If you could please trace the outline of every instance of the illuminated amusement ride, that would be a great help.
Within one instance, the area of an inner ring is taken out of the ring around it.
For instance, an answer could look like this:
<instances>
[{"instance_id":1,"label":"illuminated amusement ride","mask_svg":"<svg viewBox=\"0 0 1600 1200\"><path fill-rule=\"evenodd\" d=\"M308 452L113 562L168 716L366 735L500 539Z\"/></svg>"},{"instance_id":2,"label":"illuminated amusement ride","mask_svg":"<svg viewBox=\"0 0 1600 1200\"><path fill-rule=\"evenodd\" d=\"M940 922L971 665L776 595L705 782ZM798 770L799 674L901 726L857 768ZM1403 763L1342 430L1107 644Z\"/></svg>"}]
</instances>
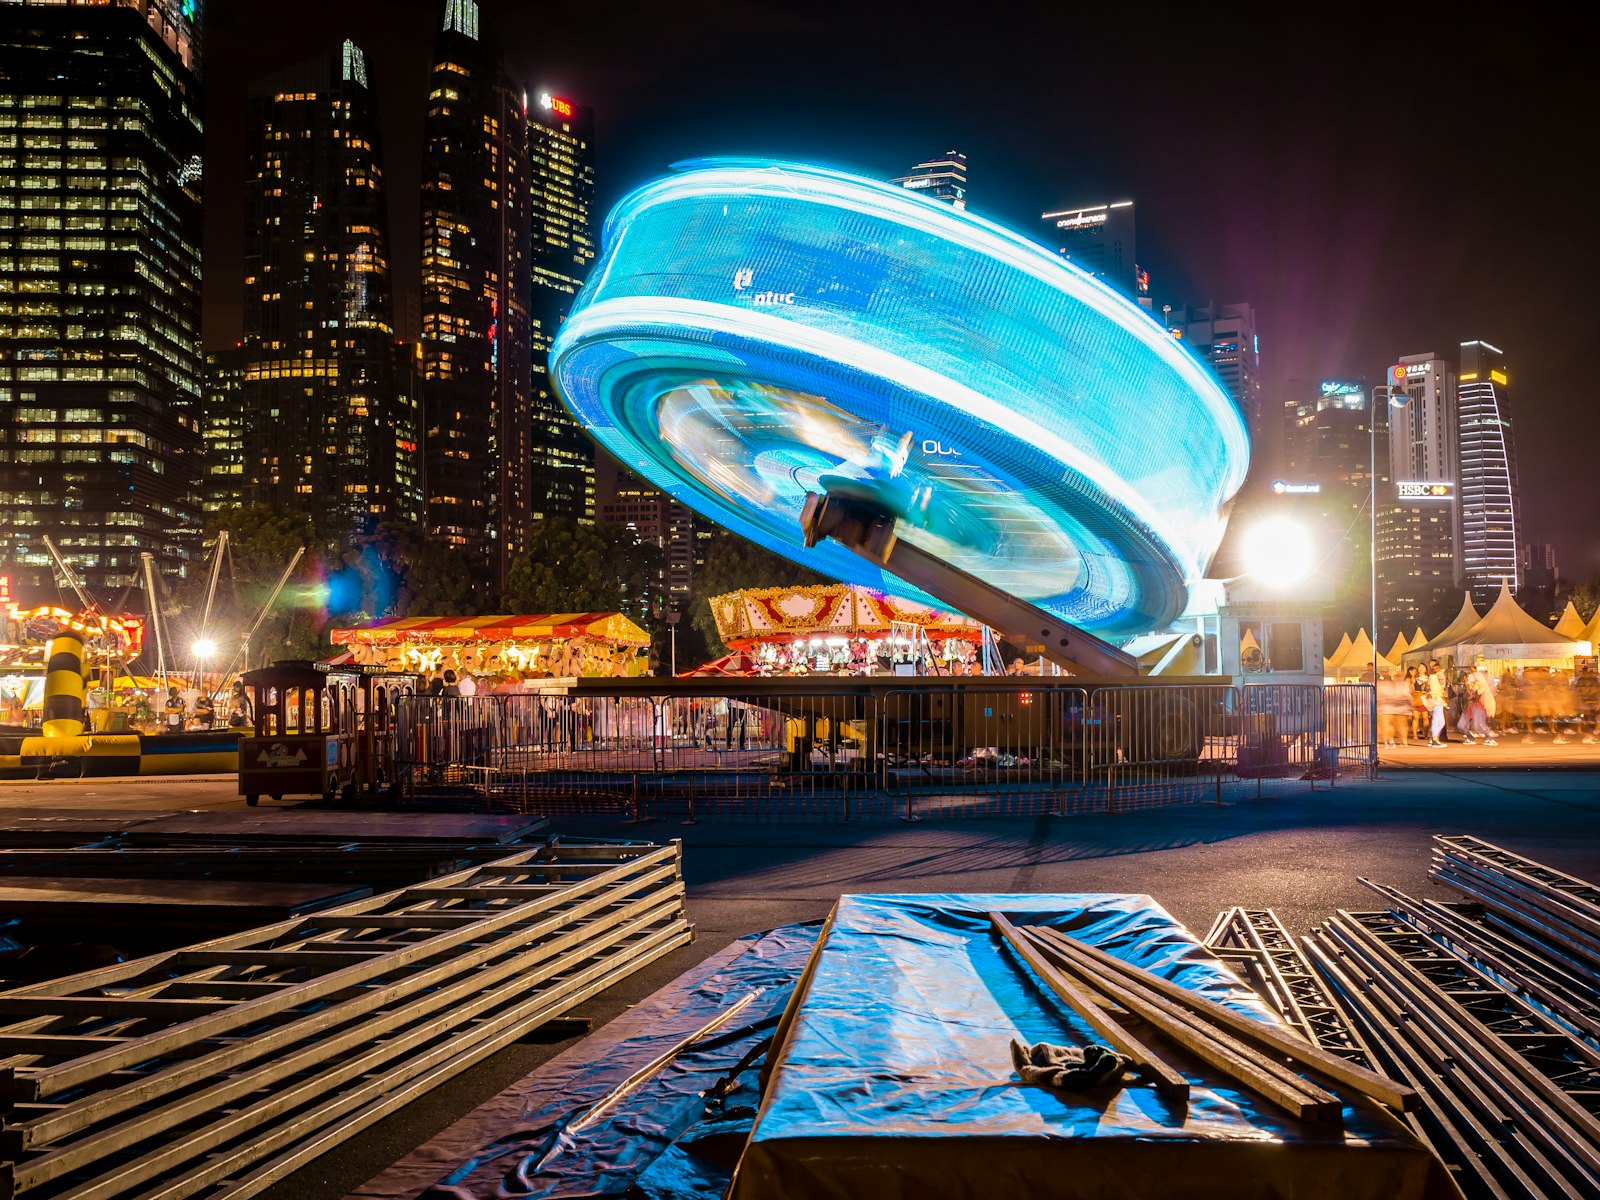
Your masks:
<instances>
[{"instance_id":1,"label":"illuminated amusement ride","mask_svg":"<svg viewBox=\"0 0 1600 1200\"><path fill-rule=\"evenodd\" d=\"M628 195L606 220L602 254L551 349L556 388L592 436L630 470L728 529L845 583L961 611L1078 675L1132 677L1138 663L1115 643L1168 626L1186 613L1222 536L1227 505L1243 481L1250 448L1239 410L1208 370L1136 305L1043 247L992 223L894 186L826 169L770 161L694 162Z\"/></svg>"}]
</instances>

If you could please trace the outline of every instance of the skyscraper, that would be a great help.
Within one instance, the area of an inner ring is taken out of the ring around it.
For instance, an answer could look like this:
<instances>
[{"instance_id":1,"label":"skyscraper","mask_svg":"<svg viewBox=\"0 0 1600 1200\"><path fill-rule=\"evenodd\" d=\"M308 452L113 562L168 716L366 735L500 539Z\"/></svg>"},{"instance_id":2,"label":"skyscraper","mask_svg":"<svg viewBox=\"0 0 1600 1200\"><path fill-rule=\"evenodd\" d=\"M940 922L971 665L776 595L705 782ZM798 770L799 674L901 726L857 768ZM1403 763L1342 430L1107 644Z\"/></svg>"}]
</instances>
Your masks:
<instances>
[{"instance_id":1,"label":"skyscraper","mask_svg":"<svg viewBox=\"0 0 1600 1200\"><path fill-rule=\"evenodd\" d=\"M396 392L387 213L377 118L362 51L348 40L339 51L275 74L249 88L246 117L244 364L237 400L243 468L239 489L245 500L308 515L321 535L344 540L416 509L407 489L414 486L416 431ZM225 409L208 413L208 439L221 445Z\"/></svg>"},{"instance_id":2,"label":"skyscraper","mask_svg":"<svg viewBox=\"0 0 1600 1200\"><path fill-rule=\"evenodd\" d=\"M526 98L507 75L498 43L480 19L476 0L447 0L431 68L422 170L421 331L423 351L427 529L463 553L490 579L501 581L520 546L532 511L529 466L533 450L531 413L528 130Z\"/></svg>"},{"instance_id":3,"label":"skyscraper","mask_svg":"<svg viewBox=\"0 0 1600 1200\"><path fill-rule=\"evenodd\" d=\"M1247 303L1219 305L1212 303L1204 306L1172 309L1166 316L1169 331L1212 368L1237 405L1249 428L1257 461L1267 461L1263 451L1272 441L1265 426L1259 341L1253 307Z\"/></svg>"},{"instance_id":4,"label":"skyscraper","mask_svg":"<svg viewBox=\"0 0 1600 1200\"><path fill-rule=\"evenodd\" d=\"M593 109L544 91L529 111L529 141L531 212L531 323L533 404L532 516L590 521L596 515L595 446L557 396L548 375L548 350L596 255L595 237L591 221L594 187Z\"/></svg>"},{"instance_id":5,"label":"skyscraper","mask_svg":"<svg viewBox=\"0 0 1600 1200\"><path fill-rule=\"evenodd\" d=\"M917 164L908 175L896 178L891 181L926 197L948 203L957 209L965 210L967 193L967 162L965 154L957 151L948 151L943 155Z\"/></svg>"},{"instance_id":6,"label":"skyscraper","mask_svg":"<svg viewBox=\"0 0 1600 1200\"><path fill-rule=\"evenodd\" d=\"M1118 201L1043 213L1041 219L1046 227L1046 240L1063 257L1081 269L1101 279L1149 308L1148 277L1136 261L1134 202L1130 198Z\"/></svg>"},{"instance_id":7,"label":"skyscraper","mask_svg":"<svg viewBox=\"0 0 1600 1200\"><path fill-rule=\"evenodd\" d=\"M1462 342L1457 387L1460 468L1458 484L1461 562L1464 576L1478 603L1491 603L1504 579L1514 591L1520 586L1519 563L1520 520L1517 467L1508 392L1508 375L1502 351L1484 341Z\"/></svg>"},{"instance_id":8,"label":"skyscraper","mask_svg":"<svg viewBox=\"0 0 1600 1200\"><path fill-rule=\"evenodd\" d=\"M244 504L248 499L245 489L245 421L242 401L245 354L242 345L205 354L203 425L205 476L203 492L205 510L209 513L228 506Z\"/></svg>"},{"instance_id":9,"label":"skyscraper","mask_svg":"<svg viewBox=\"0 0 1600 1200\"><path fill-rule=\"evenodd\" d=\"M662 549L663 589L666 611L676 613L686 609L692 589L696 546L695 524L691 510L625 470L613 457L602 450L596 450L596 518L599 523L631 529L640 540Z\"/></svg>"},{"instance_id":10,"label":"skyscraper","mask_svg":"<svg viewBox=\"0 0 1600 1200\"><path fill-rule=\"evenodd\" d=\"M164 576L183 575L197 550L200 513L200 274L202 133L196 5L192 0L124 0L102 4L16 3L0 4L0 559L19 596L50 589L52 568L41 538L49 534L93 591L135 584L142 553L150 553Z\"/></svg>"},{"instance_id":11,"label":"skyscraper","mask_svg":"<svg viewBox=\"0 0 1600 1200\"><path fill-rule=\"evenodd\" d=\"M1430 613L1460 598L1457 592L1457 446L1455 373L1451 365L1432 352L1402 357L1388 372L1389 384L1377 390L1379 410L1386 414L1390 483L1379 490L1377 517L1377 568L1380 629L1388 632L1414 627Z\"/></svg>"}]
</instances>

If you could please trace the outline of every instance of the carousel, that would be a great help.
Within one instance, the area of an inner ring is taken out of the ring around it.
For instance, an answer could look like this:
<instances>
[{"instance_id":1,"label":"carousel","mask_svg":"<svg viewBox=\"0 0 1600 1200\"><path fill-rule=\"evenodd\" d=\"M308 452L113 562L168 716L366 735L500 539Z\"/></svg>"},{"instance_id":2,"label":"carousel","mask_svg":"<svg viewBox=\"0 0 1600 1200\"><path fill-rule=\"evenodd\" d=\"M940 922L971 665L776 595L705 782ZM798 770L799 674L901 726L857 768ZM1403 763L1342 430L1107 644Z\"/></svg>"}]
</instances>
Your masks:
<instances>
[{"instance_id":1,"label":"carousel","mask_svg":"<svg viewBox=\"0 0 1600 1200\"><path fill-rule=\"evenodd\" d=\"M432 677L450 671L470 677L481 691L522 692L528 685L553 678L622 677L647 674L649 634L620 612L465 617L421 617L385 618L330 632L331 643L344 649L333 662L375 666Z\"/></svg>"},{"instance_id":2,"label":"carousel","mask_svg":"<svg viewBox=\"0 0 1600 1200\"><path fill-rule=\"evenodd\" d=\"M157 695L159 680L134 674L130 666L143 649L144 621L139 617L88 610L77 612L51 605L25 608L0 594L0 724L23 726L37 723L43 708L47 667L47 645L56 632L67 631L80 636L92 671L89 691L98 720L125 703L131 709L137 699Z\"/></svg>"},{"instance_id":3,"label":"carousel","mask_svg":"<svg viewBox=\"0 0 1600 1200\"><path fill-rule=\"evenodd\" d=\"M732 652L724 662L737 662L740 674L773 675L842 674L981 674L982 625L968 617L849 585L830 585L744 589L713 597L709 603L722 641Z\"/></svg>"}]
</instances>

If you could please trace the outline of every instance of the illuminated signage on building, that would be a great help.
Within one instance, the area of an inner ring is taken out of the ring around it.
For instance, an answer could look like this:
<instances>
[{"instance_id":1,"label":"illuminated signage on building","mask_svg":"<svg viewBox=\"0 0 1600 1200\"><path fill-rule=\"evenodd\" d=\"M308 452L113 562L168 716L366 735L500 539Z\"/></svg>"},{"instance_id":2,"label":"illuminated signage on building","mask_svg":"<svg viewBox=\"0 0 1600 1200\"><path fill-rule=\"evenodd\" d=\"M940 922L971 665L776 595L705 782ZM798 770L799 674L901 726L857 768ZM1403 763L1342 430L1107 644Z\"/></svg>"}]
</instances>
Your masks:
<instances>
[{"instance_id":1,"label":"illuminated signage on building","mask_svg":"<svg viewBox=\"0 0 1600 1200\"><path fill-rule=\"evenodd\" d=\"M549 93L540 93L540 106L551 110L560 116L571 118L575 111L572 103L563 99L553 96Z\"/></svg>"},{"instance_id":2,"label":"illuminated signage on building","mask_svg":"<svg viewBox=\"0 0 1600 1200\"><path fill-rule=\"evenodd\" d=\"M1319 483L1297 483L1280 480L1275 480L1272 485L1273 492L1278 495L1319 494L1322 489Z\"/></svg>"},{"instance_id":3,"label":"illuminated signage on building","mask_svg":"<svg viewBox=\"0 0 1600 1200\"><path fill-rule=\"evenodd\" d=\"M1505 373L1497 370L1491 370L1489 374L1492 382L1504 385L1508 385L1508 379Z\"/></svg>"},{"instance_id":4,"label":"illuminated signage on building","mask_svg":"<svg viewBox=\"0 0 1600 1200\"><path fill-rule=\"evenodd\" d=\"M1390 386L1399 387L1420 383L1428 374L1431 368L1431 363L1424 363L1408 364L1402 363L1389 367L1388 372L1388 382Z\"/></svg>"},{"instance_id":5,"label":"illuminated signage on building","mask_svg":"<svg viewBox=\"0 0 1600 1200\"><path fill-rule=\"evenodd\" d=\"M1075 229L1104 224L1107 220L1107 214L1102 212L1072 214L1056 221L1056 227L1060 229Z\"/></svg>"},{"instance_id":6,"label":"illuminated signage on building","mask_svg":"<svg viewBox=\"0 0 1600 1200\"><path fill-rule=\"evenodd\" d=\"M1326 397L1337 396L1362 395L1362 386L1358 383L1336 380L1325 380L1320 383L1321 395Z\"/></svg>"},{"instance_id":7,"label":"illuminated signage on building","mask_svg":"<svg viewBox=\"0 0 1600 1200\"><path fill-rule=\"evenodd\" d=\"M1397 498L1403 500L1449 500L1453 498L1454 484L1445 482L1397 481L1396 486Z\"/></svg>"}]
</instances>

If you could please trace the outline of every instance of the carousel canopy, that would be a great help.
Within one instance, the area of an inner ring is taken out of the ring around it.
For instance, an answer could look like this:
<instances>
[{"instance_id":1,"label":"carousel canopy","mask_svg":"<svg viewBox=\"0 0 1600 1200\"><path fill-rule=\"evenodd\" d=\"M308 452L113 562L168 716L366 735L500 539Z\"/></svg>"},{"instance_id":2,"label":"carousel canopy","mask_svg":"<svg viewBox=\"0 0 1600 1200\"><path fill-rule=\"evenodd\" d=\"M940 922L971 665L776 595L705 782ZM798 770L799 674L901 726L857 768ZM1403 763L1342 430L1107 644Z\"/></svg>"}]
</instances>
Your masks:
<instances>
[{"instance_id":1,"label":"carousel canopy","mask_svg":"<svg viewBox=\"0 0 1600 1200\"><path fill-rule=\"evenodd\" d=\"M383 618L349 628L332 630L329 637L334 645L383 645L449 642L497 642L513 640L589 638L625 646L648 646L650 636L632 620L618 612L461 617L425 617Z\"/></svg>"},{"instance_id":2,"label":"carousel canopy","mask_svg":"<svg viewBox=\"0 0 1600 1200\"><path fill-rule=\"evenodd\" d=\"M1520 608L1512 597L1508 584L1503 581L1499 596L1482 619L1455 639L1453 646L1440 648L1454 654L1457 662L1480 656L1491 659L1566 659L1590 653L1591 645L1587 640L1562 637Z\"/></svg>"},{"instance_id":3,"label":"carousel canopy","mask_svg":"<svg viewBox=\"0 0 1600 1200\"><path fill-rule=\"evenodd\" d=\"M745 647L758 642L783 642L819 634L842 636L889 636L895 623L916 624L935 637L957 635L975 639L981 636L981 625L968 617L849 585L835 584L793 587L745 589L713 597L709 602L722 641L731 647Z\"/></svg>"}]
</instances>

